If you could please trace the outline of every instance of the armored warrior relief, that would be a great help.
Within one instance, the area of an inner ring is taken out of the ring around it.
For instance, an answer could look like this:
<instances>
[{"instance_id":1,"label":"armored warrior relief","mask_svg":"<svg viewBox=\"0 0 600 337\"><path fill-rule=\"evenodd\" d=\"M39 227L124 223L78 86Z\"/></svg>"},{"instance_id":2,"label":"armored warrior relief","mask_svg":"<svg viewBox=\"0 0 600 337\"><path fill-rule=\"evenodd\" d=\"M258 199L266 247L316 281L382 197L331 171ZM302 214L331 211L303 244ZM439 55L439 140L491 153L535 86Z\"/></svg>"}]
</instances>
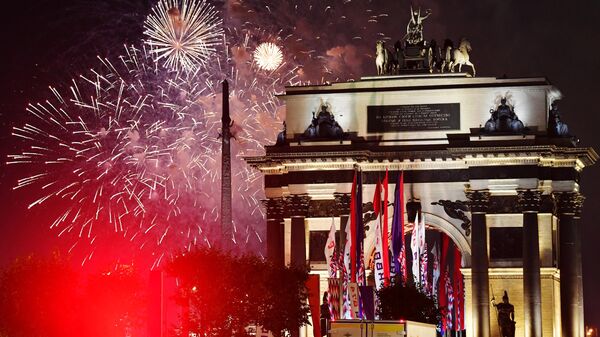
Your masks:
<instances>
[{"instance_id":1,"label":"armored warrior relief","mask_svg":"<svg viewBox=\"0 0 600 337\"><path fill-rule=\"evenodd\" d=\"M496 304L494 296L492 299L492 305L496 308L498 323L502 337L515 337L515 327L516 323L514 319L514 305L510 304L507 292L505 289L502 303Z\"/></svg>"}]
</instances>

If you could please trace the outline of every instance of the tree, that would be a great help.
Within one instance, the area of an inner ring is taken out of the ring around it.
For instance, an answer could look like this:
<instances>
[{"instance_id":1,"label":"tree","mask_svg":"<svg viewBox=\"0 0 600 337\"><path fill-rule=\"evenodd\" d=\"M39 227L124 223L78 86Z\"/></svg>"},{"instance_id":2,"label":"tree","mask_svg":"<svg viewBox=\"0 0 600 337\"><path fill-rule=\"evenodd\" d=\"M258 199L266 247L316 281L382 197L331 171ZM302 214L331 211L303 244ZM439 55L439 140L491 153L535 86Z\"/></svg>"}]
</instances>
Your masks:
<instances>
[{"instance_id":1,"label":"tree","mask_svg":"<svg viewBox=\"0 0 600 337\"><path fill-rule=\"evenodd\" d=\"M109 336L129 336L140 324L143 305L140 283L133 270L122 268L106 273L88 275L86 283L80 275L81 271L71 268L69 262L56 252L48 257L33 255L18 258L0 273L0 336L22 337Z\"/></svg>"},{"instance_id":2,"label":"tree","mask_svg":"<svg viewBox=\"0 0 600 337\"><path fill-rule=\"evenodd\" d=\"M413 285L411 284L404 286L399 282L394 282L389 286L381 289L376 292L380 303L377 311L381 319L386 320L409 320L433 324L437 325L441 319L441 311L437 307L433 298L426 295Z\"/></svg>"},{"instance_id":3,"label":"tree","mask_svg":"<svg viewBox=\"0 0 600 337\"><path fill-rule=\"evenodd\" d=\"M78 309L80 335L90 337L99 336L133 336L135 330L143 325L143 319L145 300L142 283L137 274L131 266L122 265L109 272L89 275L81 293Z\"/></svg>"},{"instance_id":4,"label":"tree","mask_svg":"<svg viewBox=\"0 0 600 337\"><path fill-rule=\"evenodd\" d=\"M293 331L308 322L307 291L304 284L308 276L307 271L273 265L255 256L246 255L240 256L233 256L216 249L200 249L180 256L170 263L166 270L181 281L180 290L176 300L183 307L182 328L177 334L185 335L189 332L216 337L247 336L246 327L256 324L273 331Z\"/></svg>"},{"instance_id":5,"label":"tree","mask_svg":"<svg viewBox=\"0 0 600 337\"><path fill-rule=\"evenodd\" d=\"M57 253L53 253L50 257L42 257L34 255L18 258L2 271L0 278L0 335L15 337L34 337L38 336L51 337L68 336L77 335L72 329L76 321L77 296L76 292L78 279L77 275L69 266L65 259Z\"/></svg>"}]
</instances>

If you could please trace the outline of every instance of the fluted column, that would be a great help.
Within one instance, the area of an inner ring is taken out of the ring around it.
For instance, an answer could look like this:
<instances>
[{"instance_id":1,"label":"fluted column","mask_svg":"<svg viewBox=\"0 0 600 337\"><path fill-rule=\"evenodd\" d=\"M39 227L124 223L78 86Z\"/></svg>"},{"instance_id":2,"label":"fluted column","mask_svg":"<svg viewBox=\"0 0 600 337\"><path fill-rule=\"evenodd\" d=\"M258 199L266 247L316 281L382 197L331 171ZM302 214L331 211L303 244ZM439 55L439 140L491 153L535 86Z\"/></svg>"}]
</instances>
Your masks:
<instances>
[{"instance_id":1,"label":"fluted column","mask_svg":"<svg viewBox=\"0 0 600 337\"><path fill-rule=\"evenodd\" d=\"M291 236L290 249L291 253L290 264L293 266L302 267L306 267L306 230L305 219L307 215L310 198L307 194L298 194L285 197L284 202L284 215L291 218Z\"/></svg>"},{"instance_id":2,"label":"fluted column","mask_svg":"<svg viewBox=\"0 0 600 337\"><path fill-rule=\"evenodd\" d=\"M538 214L540 206L542 192L538 190L522 189L517 191L518 195L518 206L523 215L523 255L522 259L523 263L523 285L524 327L525 337L542 337L542 331L541 285L540 268L539 240L538 221Z\"/></svg>"},{"instance_id":3,"label":"fluted column","mask_svg":"<svg viewBox=\"0 0 600 337\"><path fill-rule=\"evenodd\" d=\"M466 190L466 196L469 200L469 204L472 216L472 231L471 235L472 257L471 262L472 282L471 286L472 290L472 304L473 332L468 335L480 337L490 337L490 312L489 279L488 272L489 266L487 236L486 213L489 205L490 195L489 190Z\"/></svg>"},{"instance_id":4,"label":"fluted column","mask_svg":"<svg viewBox=\"0 0 600 337\"><path fill-rule=\"evenodd\" d=\"M558 192L552 194L555 202L555 211L559 219L559 257L560 279L561 309L561 316L562 336L567 337L584 337L583 296L581 257L581 231L579 220L584 197L578 192Z\"/></svg>"},{"instance_id":5,"label":"fluted column","mask_svg":"<svg viewBox=\"0 0 600 337\"><path fill-rule=\"evenodd\" d=\"M285 261L284 242L283 204L283 197L277 197L275 198L269 198L262 201L266 208L267 228L266 241L267 239L267 259L275 264L283 266Z\"/></svg>"}]
</instances>

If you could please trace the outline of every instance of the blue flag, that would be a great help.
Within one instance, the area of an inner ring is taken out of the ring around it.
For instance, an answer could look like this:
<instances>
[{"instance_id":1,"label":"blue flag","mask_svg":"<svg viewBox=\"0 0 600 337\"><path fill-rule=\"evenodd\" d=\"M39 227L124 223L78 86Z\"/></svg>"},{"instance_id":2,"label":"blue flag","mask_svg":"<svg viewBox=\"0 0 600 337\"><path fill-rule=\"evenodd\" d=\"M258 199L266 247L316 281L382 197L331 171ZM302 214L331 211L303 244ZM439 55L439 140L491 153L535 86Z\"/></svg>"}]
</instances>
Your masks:
<instances>
[{"instance_id":1,"label":"blue flag","mask_svg":"<svg viewBox=\"0 0 600 337\"><path fill-rule=\"evenodd\" d=\"M394 269L397 277L405 283L407 278L406 271L406 251L404 239L404 215L403 180L403 171L398 176L397 182L395 187L394 200L394 211L392 223L392 247L394 263Z\"/></svg>"}]
</instances>

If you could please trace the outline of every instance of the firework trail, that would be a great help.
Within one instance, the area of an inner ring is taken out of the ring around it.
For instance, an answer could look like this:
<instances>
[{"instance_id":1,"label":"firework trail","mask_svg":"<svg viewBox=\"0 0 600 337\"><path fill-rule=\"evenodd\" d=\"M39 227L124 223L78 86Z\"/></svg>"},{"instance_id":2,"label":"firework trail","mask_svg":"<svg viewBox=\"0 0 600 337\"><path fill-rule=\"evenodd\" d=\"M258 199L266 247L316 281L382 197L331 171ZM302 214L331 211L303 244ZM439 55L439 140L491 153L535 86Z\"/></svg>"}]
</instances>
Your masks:
<instances>
[{"instance_id":1,"label":"firework trail","mask_svg":"<svg viewBox=\"0 0 600 337\"><path fill-rule=\"evenodd\" d=\"M154 55L141 48L128 47L122 56L114 62L108 59L100 59L100 66L74 80L66 93L51 87L54 99L28 106L29 123L14 129L14 135L24 140L26 148L22 153L10 156L9 164L25 165L30 174L19 180L16 189L25 188L42 193L29 205L61 210L51 225L62 237L68 237L81 246L88 244L92 247L86 259L90 259L101 241L108 243L120 236L135 247L153 252L155 265L167 256L200 244L212 244L217 237L219 216L220 143L218 139L221 112L220 83L225 78L231 79L230 97L235 140L232 144L234 224L239 245L260 251L265 217L259 203L263 197L262 176L244 163L243 156L261 154L264 144L272 143L281 127L282 106L274 95L277 89L294 81L294 69L283 63L278 69L278 76L260 70L252 61L244 62L262 38L253 38L246 32L231 32L232 38L223 42L227 49L213 66L192 72L177 72L164 68ZM247 76L247 72L257 72L255 77Z\"/></svg>"},{"instance_id":2,"label":"firework trail","mask_svg":"<svg viewBox=\"0 0 600 337\"><path fill-rule=\"evenodd\" d=\"M222 21L213 7L203 0L161 0L152 10L144 25L146 29L144 33L147 37L146 43L151 47L151 51L157 61L161 61L166 68L173 70L193 71L206 64L209 58L216 52L216 47L221 43L222 30L221 25Z\"/></svg>"},{"instance_id":3,"label":"firework trail","mask_svg":"<svg viewBox=\"0 0 600 337\"><path fill-rule=\"evenodd\" d=\"M386 34L375 32L372 21L384 20L387 16L350 1L317 3L290 1L258 3L228 1L221 11L225 25L222 35L214 10L203 1L162 1L155 7L145 23L145 47L128 47L120 58L100 58L99 66L74 80L67 90L51 88L54 98L28 107L29 123L14 129L14 135L23 139L24 149L20 154L10 156L10 163L27 167L28 175L18 181L16 188L26 188L39 194L31 203L30 208L42 205L58 212L52 224L60 236L72 238L75 246L91 245L85 259L90 260L104 241L112 246L115 236L141 251L151 251L154 266L171 255L199 244L212 244L218 233L220 189L220 143L218 139L221 111L220 84L223 79L229 79L231 114L234 121L232 151L234 233L240 245L260 252L264 230L264 213L259 201L264 198L262 175L245 164L243 156L264 154L263 145L273 144L282 125L286 109L274 94L283 92L284 86L347 79L363 73L362 60L372 56L371 45L357 47L351 42L370 36L385 38ZM186 36L189 22L202 15L211 23L213 31ZM277 46L273 59L260 57L262 46ZM335 38L325 38L326 31L337 31ZM176 45L177 41L187 41L188 49ZM361 21L351 18L366 13L366 18ZM201 39L211 42L202 46Z\"/></svg>"}]
</instances>

